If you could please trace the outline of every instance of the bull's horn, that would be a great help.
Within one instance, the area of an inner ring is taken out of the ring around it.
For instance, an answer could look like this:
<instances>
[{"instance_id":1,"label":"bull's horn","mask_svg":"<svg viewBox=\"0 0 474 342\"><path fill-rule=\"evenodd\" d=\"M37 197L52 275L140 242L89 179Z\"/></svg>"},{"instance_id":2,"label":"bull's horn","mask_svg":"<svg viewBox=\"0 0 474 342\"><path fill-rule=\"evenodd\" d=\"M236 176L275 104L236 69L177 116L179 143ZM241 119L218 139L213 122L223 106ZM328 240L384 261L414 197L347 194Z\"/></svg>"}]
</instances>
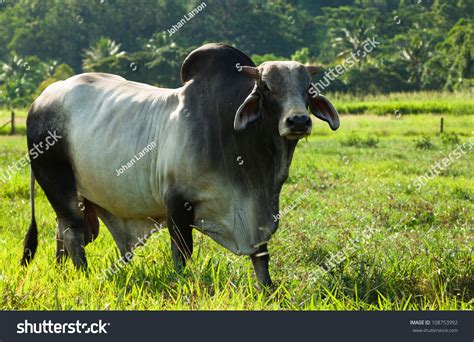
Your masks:
<instances>
[{"instance_id":1,"label":"bull's horn","mask_svg":"<svg viewBox=\"0 0 474 342\"><path fill-rule=\"evenodd\" d=\"M311 75L317 74L321 69L321 68L317 66L313 66L309 65L311 66L306 66L306 68Z\"/></svg>"},{"instance_id":2,"label":"bull's horn","mask_svg":"<svg viewBox=\"0 0 474 342\"><path fill-rule=\"evenodd\" d=\"M249 76L255 79L257 79L259 76L259 72L258 68L249 66L241 66L241 71L242 71Z\"/></svg>"}]
</instances>

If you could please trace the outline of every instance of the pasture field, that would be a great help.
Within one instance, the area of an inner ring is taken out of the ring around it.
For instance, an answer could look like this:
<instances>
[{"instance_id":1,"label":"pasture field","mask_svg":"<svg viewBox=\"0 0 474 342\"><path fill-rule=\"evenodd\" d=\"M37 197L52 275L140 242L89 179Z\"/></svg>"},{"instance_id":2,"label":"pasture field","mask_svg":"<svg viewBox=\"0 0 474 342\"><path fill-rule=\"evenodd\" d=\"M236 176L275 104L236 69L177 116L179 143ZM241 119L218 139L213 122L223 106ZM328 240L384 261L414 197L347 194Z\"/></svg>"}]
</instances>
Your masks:
<instances>
[{"instance_id":1,"label":"pasture field","mask_svg":"<svg viewBox=\"0 0 474 342\"><path fill-rule=\"evenodd\" d=\"M25 167L5 183L0 180L0 310L133 310L421 310L472 310L474 290L472 243L474 220L474 149L462 155L418 190L412 182L455 149L457 144L466 144L474 135L474 115L445 115L445 133L439 135L439 115L403 115L399 117L370 115L341 115L341 128L333 133L324 122L316 121L312 137L298 143L289 177L282 191L280 228L270 242L271 262L270 269L275 285L274 289L258 290L249 258L235 256L206 237L195 232L195 250L191 263L182 274L174 272L166 229L155 234L145 247L138 249L132 263L105 280L98 279L102 270L112 265L119 258L114 242L104 225L97 240L86 247L89 264L88 273L76 272L69 260L62 268L55 265L55 216L41 189L36 196L39 247L35 259L27 270L19 266L23 241L30 219L29 188L29 170ZM0 137L0 175L26 153L25 135L9 136L3 133Z\"/></svg>"},{"instance_id":2,"label":"pasture field","mask_svg":"<svg viewBox=\"0 0 474 342\"><path fill-rule=\"evenodd\" d=\"M474 114L474 109L473 92L453 92L427 92L393 93L385 95L380 95L352 96L348 94L330 94L328 96L334 103L339 112L349 114L373 114L382 115L391 114L395 115L418 114L448 114L459 115Z\"/></svg>"},{"instance_id":3,"label":"pasture field","mask_svg":"<svg viewBox=\"0 0 474 342\"><path fill-rule=\"evenodd\" d=\"M465 91L456 93L435 91L425 92L422 91L418 92L411 92L383 94L374 95L368 94L364 96L336 93L330 93L326 95L333 103L340 113L347 114L363 114L386 115L393 115L397 116L411 114L428 114L451 115L474 115L474 108L473 93ZM15 111L21 134L21 127L25 122L27 114L27 110L23 109L16 109ZM0 126L10 119L10 111L0 109ZM9 131L10 127L6 127L0 131Z\"/></svg>"}]
</instances>

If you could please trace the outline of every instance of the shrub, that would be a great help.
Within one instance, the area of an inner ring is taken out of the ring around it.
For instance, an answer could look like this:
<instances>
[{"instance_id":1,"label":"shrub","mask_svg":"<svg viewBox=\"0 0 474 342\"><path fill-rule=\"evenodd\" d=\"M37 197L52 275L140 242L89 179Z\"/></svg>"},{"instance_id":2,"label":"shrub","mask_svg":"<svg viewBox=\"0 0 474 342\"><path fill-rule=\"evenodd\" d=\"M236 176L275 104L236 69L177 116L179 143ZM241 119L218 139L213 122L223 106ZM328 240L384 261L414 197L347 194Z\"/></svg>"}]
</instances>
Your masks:
<instances>
[{"instance_id":1,"label":"shrub","mask_svg":"<svg viewBox=\"0 0 474 342\"><path fill-rule=\"evenodd\" d=\"M369 136L365 139L355 135L352 136L342 141L341 143L343 146L354 147L361 147L374 148L378 146L379 140L376 136Z\"/></svg>"},{"instance_id":2,"label":"shrub","mask_svg":"<svg viewBox=\"0 0 474 342\"><path fill-rule=\"evenodd\" d=\"M414 140L416 149L417 148L420 149L430 150L435 148L435 145L432 143L431 138L426 135L423 134L421 137L415 140Z\"/></svg>"},{"instance_id":3,"label":"shrub","mask_svg":"<svg viewBox=\"0 0 474 342\"><path fill-rule=\"evenodd\" d=\"M444 145L455 145L460 143L460 140L458 135L454 132L449 132L451 133L445 133L441 135L441 139Z\"/></svg>"}]
</instances>

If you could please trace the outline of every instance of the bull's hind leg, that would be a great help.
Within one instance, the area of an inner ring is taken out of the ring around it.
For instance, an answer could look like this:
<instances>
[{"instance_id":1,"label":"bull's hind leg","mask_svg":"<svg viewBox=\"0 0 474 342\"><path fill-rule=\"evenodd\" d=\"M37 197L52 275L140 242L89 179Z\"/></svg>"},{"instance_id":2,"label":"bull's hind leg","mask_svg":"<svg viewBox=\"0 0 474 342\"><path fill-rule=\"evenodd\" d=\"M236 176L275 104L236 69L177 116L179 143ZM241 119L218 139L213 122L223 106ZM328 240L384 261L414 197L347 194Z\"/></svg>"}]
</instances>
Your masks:
<instances>
[{"instance_id":1,"label":"bull's hind leg","mask_svg":"<svg viewBox=\"0 0 474 342\"><path fill-rule=\"evenodd\" d=\"M84 220L84 234L85 244L93 241L97 238L99 231L99 223L97 215L95 211L92 203L85 199L83 202L78 202L79 209L83 212ZM68 253L65 245L63 233L64 229L57 218L56 237L56 259L59 264L62 264L64 260L68 257Z\"/></svg>"},{"instance_id":2,"label":"bull's hind leg","mask_svg":"<svg viewBox=\"0 0 474 342\"><path fill-rule=\"evenodd\" d=\"M72 169L68 163L60 159L54 158L53 150L43 156L33 160L31 164L37 181L43 189L57 216L57 260L61 261L67 253L71 258L76 268L86 267L87 263L84 248L86 243L84 234L85 228L85 223L84 214L79 205L80 201L77 191L75 179Z\"/></svg>"},{"instance_id":3,"label":"bull's hind leg","mask_svg":"<svg viewBox=\"0 0 474 342\"><path fill-rule=\"evenodd\" d=\"M181 270L185 265L187 259L191 257L193 250L192 226L194 223L194 210L191 204L180 198L175 198L167 202L167 219L168 229L170 233L172 255L176 270Z\"/></svg>"},{"instance_id":4,"label":"bull's hind leg","mask_svg":"<svg viewBox=\"0 0 474 342\"><path fill-rule=\"evenodd\" d=\"M56 261L60 264L62 264L67 257L68 256L64 242L64 239L62 235L62 231L60 228L59 222L57 218L56 219Z\"/></svg>"}]
</instances>

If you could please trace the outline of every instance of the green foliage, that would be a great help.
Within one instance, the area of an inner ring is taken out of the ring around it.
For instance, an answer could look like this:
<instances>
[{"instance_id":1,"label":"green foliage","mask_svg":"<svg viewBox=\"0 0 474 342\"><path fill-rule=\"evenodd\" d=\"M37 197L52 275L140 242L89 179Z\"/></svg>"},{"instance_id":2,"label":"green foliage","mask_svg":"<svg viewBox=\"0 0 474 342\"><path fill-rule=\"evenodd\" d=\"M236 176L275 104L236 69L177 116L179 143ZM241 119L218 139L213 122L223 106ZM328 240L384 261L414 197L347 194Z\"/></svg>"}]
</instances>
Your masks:
<instances>
[{"instance_id":1,"label":"green foliage","mask_svg":"<svg viewBox=\"0 0 474 342\"><path fill-rule=\"evenodd\" d=\"M124 52L120 50L121 45L110 39L103 37L101 37L94 46L84 52L83 63L82 67L84 71L93 71L94 65L98 63L101 60L110 57L118 57L124 54Z\"/></svg>"},{"instance_id":2,"label":"green foliage","mask_svg":"<svg viewBox=\"0 0 474 342\"><path fill-rule=\"evenodd\" d=\"M122 53L106 56L95 61L89 64L88 71L94 71L110 73L119 75L127 79L165 87L179 87L181 83L179 71L182 62L186 56L191 51L181 48L174 42L167 45L158 46L154 45L151 39L145 50L134 53Z\"/></svg>"},{"instance_id":3,"label":"green foliage","mask_svg":"<svg viewBox=\"0 0 474 342\"><path fill-rule=\"evenodd\" d=\"M433 54L436 44L442 40L443 36L443 26L445 26L445 18L436 10L430 11L418 4L413 4L401 8L397 13L399 17L403 19L399 26L405 29L395 35L391 40L392 46L391 50L393 55L390 59L396 62L400 62L401 66L408 70L407 81L413 85L416 89L420 89L423 70L425 64Z\"/></svg>"},{"instance_id":4,"label":"green foliage","mask_svg":"<svg viewBox=\"0 0 474 342\"><path fill-rule=\"evenodd\" d=\"M33 98L35 98L41 94L49 85L55 82L60 80L64 80L74 75L74 71L69 65L65 64L63 64L57 65L57 63L53 63L54 72L53 75L47 78L42 82L41 82L36 90L33 95Z\"/></svg>"},{"instance_id":5,"label":"green foliage","mask_svg":"<svg viewBox=\"0 0 474 342\"><path fill-rule=\"evenodd\" d=\"M184 60L188 53L197 47L192 46L184 48L174 42L170 42L162 37L161 42L155 34L154 38L150 39L146 47L145 53L148 57L148 61L145 65L146 68L149 68L150 72L155 78L154 84L158 84L162 86L174 87L178 87L182 84L179 71L183 60Z\"/></svg>"},{"instance_id":6,"label":"green foliage","mask_svg":"<svg viewBox=\"0 0 474 342\"><path fill-rule=\"evenodd\" d=\"M436 147L429 136L427 135L423 135L415 140L414 139L415 147L418 149L427 150L431 150L436 148Z\"/></svg>"},{"instance_id":7,"label":"green foliage","mask_svg":"<svg viewBox=\"0 0 474 342\"><path fill-rule=\"evenodd\" d=\"M332 59L336 59L341 60L350 56L353 51L362 50L362 44L367 38L371 38L377 34L377 18L379 14L376 8L361 8L350 6L343 6L334 8L329 7L324 9L324 16L320 19L325 21L328 28L328 39L326 42L326 46L331 53L328 57ZM359 67L363 64L364 60L362 57L359 61Z\"/></svg>"},{"instance_id":8,"label":"green foliage","mask_svg":"<svg viewBox=\"0 0 474 342\"><path fill-rule=\"evenodd\" d=\"M145 66L149 61L149 55L143 52L138 52L133 54L123 54L115 56L110 56L99 60L94 63L89 65L89 71L103 72L107 73L116 74L133 81L141 80L142 82L155 84L154 79L154 75Z\"/></svg>"},{"instance_id":9,"label":"green foliage","mask_svg":"<svg viewBox=\"0 0 474 342\"><path fill-rule=\"evenodd\" d=\"M291 60L299 62L307 65L312 63L313 61L310 55L310 52L308 48L306 47L305 47L298 50L291 56Z\"/></svg>"},{"instance_id":10,"label":"green foliage","mask_svg":"<svg viewBox=\"0 0 474 342\"><path fill-rule=\"evenodd\" d=\"M461 19L451 30L445 40L437 46L437 53L427 64L427 68L424 79L424 82L430 85L436 86L437 77L432 74L438 74L441 78L441 82L438 81L438 85L444 81L443 88L451 90L471 89L474 82L474 20L470 19ZM441 69L445 72L440 72Z\"/></svg>"},{"instance_id":11,"label":"green foliage","mask_svg":"<svg viewBox=\"0 0 474 342\"><path fill-rule=\"evenodd\" d=\"M358 69L351 69L345 76L346 81L350 86L346 87L351 93L358 94L362 94L367 93L371 94L395 92L408 91L413 89L409 82L405 82L398 74L385 68L382 68L370 65L366 65ZM333 90L338 91L338 88Z\"/></svg>"},{"instance_id":12,"label":"green foliage","mask_svg":"<svg viewBox=\"0 0 474 342\"><path fill-rule=\"evenodd\" d=\"M258 65L268 61L280 61L285 60L285 58L280 56L277 56L273 54L266 54L262 55L252 55L251 57L255 64Z\"/></svg>"},{"instance_id":13,"label":"green foliage","mask_svg":"<svg viewBox=\"0 0 474 342\"><path fill-rule=\"evenodd\" d=\"M201 0L136 0L132 7L128 0L101 1L93 0L20 0L0 2L0 60L8 64L12 56L34 56L48 65L53 61L71 66L75 73L86 71L99 71L116 73L133 80L171 87L180 85L179 69L185 55L194 48L209 42L223 42L237 47L253 57L257 65L270 60L293 60L308 64L319 65L326 69L337 66L362 49L366 40L375 37L382 43L376 49L360 58L328 87L327 91L348 93L359 95L407 91L432 90L468 91L474 86L473 65L473 19L468 15L474 11L472 0L463 0L448 2L437 1L371 0L310 1L304 0L209 0L201 11L170 36L168 30L202 2ZM18 103L27 103L30 99L31 88L18 92ZM324 74L315 75L315 82Z\"/></svg>"},{"instance_id":14,"label":"green foliage","mask_svg":"<svg viewBox=\"0 0 474 342\"><path fill-rule=\"evenodd\" d=\"M448 133L444 133L441 135L441 139L444 145L455 145L459 144L461 140L460 139L457 133L453 132L446 132Z\"/></svg>"},{"instance_id":15,"label":"green foliage","mask_svg":"<svg viewBox=\"0 0 474 342\"><path fill-rule=\"evenodd\" d=\"M375 136L368 135L367 138L360 138L359 136L355 135L351 135L346 139L341 141L341 145L343 146L350 147L359 147L376 148L380 140Z\"/></svg>"},{"instance_id":16,"label":"green foliage","mask_svg":"<svg viewBox=\"0 0 474 342\"><path fill-rule=\"evenodd\" d=\"M0 104L4 105L10 108L28 106L32 100L32 95L38 86L49 74L49 67L34 56L25 58L21 58L15 55L14 55L6 62L2 63L1 67L0 82Z\"/></svg>"}]
</instances>

